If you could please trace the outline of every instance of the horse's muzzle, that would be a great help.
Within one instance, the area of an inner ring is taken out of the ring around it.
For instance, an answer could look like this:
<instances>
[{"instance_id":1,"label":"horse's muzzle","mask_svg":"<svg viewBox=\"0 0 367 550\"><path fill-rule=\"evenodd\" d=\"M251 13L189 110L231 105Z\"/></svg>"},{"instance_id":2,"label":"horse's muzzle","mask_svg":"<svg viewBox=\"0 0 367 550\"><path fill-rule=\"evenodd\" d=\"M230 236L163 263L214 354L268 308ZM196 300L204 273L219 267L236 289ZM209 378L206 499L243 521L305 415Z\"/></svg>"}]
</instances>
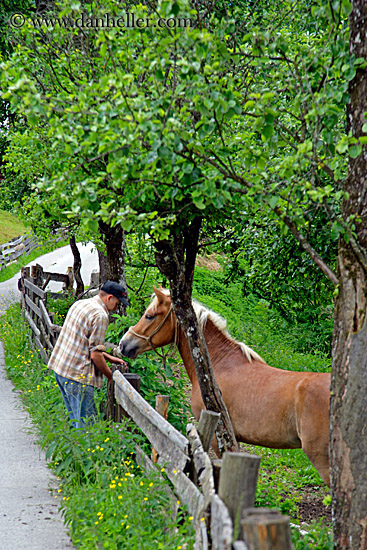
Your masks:
<instances>
[{"instance_id":1,"label":"horse's muzzle","mask_svg":"<svg viewBox=\"0 0 367 550\"><path fill-rule=\"evenodd\" d=\"M139 346L137 342L131 339L129 339L127 333L121 339L119 345L121 353L124 356L133 359L135 359L139 353Z\"/></svg>"}]
</instances>

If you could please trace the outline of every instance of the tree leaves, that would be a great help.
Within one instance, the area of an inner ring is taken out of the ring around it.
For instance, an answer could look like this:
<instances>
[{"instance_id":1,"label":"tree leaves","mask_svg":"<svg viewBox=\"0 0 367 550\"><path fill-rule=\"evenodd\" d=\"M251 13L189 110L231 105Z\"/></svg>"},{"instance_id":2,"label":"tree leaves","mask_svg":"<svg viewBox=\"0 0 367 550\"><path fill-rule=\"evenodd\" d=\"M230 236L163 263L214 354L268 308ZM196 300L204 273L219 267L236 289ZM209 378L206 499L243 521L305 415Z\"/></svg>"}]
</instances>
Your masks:
<instances>
[{"instance_id":1,"label":"tree leaves","mask_svg":"<svg viewBox=\"0 0 367 550\"><path fill-rule=\"evenodd\" d=\"M201 27L132 29L120 33L115 29L70 35L67 29L56 28L45 43L41 32L24 30L25 41L4 69L4 81L14 108L26 115L36 139L46 128L49 154L42 161L43 179L38 182L38 193L52 186L53 200L72 213L71 204L78 203L82 212L92 212L95 217L129 227L146 224L146 231L165 232L174 218L182 227L199 211L210 219L218 220L234 215L241 216L245 202L255 202L264 209L287 208L287 219L299 223L316 203L334 209L337 200L333 195L335 182L344 177L347 155L358 156L364 141L355 142L345 134L345 109L348 81L363 63L350 57L347 46L347 20L342 18L335 26L329 6L319 6L315 19L306 3L300 2L297 12L289 11L287 2L276 9L268 7L260 17L244 4L226 6L230 18L216 10ZM163 2L152 16L153 24L160 17L197 16L189 0ZM26 166L26 158L33 155L28 141L24 144L18 167ZM236 17L247 21L246 33L233 25ZM136 15L147 16L147 7L136 5ZM65 4L62 12L72 15L75 9ZM104 8L114 13L114 3L109 0ZM85 187L83 192L77 190L83 180ZM94 189L94 193L85 193L85 189ZM88 231L97 225L88 223Z\"/></svg>"}]
</instances>

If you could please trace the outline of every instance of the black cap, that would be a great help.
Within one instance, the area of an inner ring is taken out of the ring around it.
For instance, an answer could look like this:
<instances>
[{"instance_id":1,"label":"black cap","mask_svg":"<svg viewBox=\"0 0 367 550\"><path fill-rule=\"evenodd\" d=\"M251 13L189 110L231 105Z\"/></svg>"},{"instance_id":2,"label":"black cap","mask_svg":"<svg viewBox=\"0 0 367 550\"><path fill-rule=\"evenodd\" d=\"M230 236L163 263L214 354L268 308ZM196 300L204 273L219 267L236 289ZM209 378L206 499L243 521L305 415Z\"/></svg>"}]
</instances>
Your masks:
<instances>
[{"instance_id":1,"label":"black cap","mask_svg":"<svg viewBox=\"0 0 367 550\"><path fill-rule=\"evenodd\" d=\"M124 306L128 306L129 305L129 301L128 301L126 289L121 285L113 281L108 281L104 282L100 290L117 297Z\"/></svg>"}]
</instances>

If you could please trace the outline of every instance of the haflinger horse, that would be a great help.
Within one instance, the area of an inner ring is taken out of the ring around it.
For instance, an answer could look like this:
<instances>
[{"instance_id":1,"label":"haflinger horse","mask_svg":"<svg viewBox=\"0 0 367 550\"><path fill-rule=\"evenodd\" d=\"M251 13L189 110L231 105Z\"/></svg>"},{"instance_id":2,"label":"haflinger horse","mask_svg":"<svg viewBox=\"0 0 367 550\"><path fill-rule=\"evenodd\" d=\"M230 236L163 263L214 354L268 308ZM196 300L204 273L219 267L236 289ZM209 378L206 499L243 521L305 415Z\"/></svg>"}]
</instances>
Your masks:
<instances>
[{"instance_id":1,"label":"haflinger horse","mask_svg":"<svg viewBox=\"0 0 367 550\"><path fill-rule=\"evenodd\" d=\"M295 372L271 367L250 347L233 339L226 330L226 322L220 316L197 302L192 302L207 345L216 379L229 413L237 440L241 442L272 448L301 448L316 468L326 484L330 485L328 443L329 421L330 377L329 373ZM187 340L174 314L169 291L153 287L155 295L143 316L135 326L130 328L120 341L121 352L125 357L134 358L146 351L164 346L172 342L176 343L192 385L191 409L197 421L204 406L199 385ZM212 447L217 451L215 440Z\"/></svg>"}]
</instances>

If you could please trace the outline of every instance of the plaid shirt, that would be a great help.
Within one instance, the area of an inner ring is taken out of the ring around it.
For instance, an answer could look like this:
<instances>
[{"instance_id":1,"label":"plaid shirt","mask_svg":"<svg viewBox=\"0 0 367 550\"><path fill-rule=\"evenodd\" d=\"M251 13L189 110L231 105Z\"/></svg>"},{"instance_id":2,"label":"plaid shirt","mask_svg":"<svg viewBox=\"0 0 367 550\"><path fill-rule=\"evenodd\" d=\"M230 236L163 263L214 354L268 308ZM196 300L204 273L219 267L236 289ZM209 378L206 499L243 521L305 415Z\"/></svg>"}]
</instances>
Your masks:
<instances>
[{"instance_id":1,"label":"plaid shirt","mask_svg":"<svg viewBox=\"0 0 367 550\"><path fill-rule=\"evenodd\" d=\"M101 388L103 383L103 375L94 365L91 360L91 353L97 349L103 350L106 330L109 323L108 311L103 302L98 295L92 298L75 302L68 311L65 321L48 363L48 367L63 377L89 385Z\"/></svg>"}]
</instances>

